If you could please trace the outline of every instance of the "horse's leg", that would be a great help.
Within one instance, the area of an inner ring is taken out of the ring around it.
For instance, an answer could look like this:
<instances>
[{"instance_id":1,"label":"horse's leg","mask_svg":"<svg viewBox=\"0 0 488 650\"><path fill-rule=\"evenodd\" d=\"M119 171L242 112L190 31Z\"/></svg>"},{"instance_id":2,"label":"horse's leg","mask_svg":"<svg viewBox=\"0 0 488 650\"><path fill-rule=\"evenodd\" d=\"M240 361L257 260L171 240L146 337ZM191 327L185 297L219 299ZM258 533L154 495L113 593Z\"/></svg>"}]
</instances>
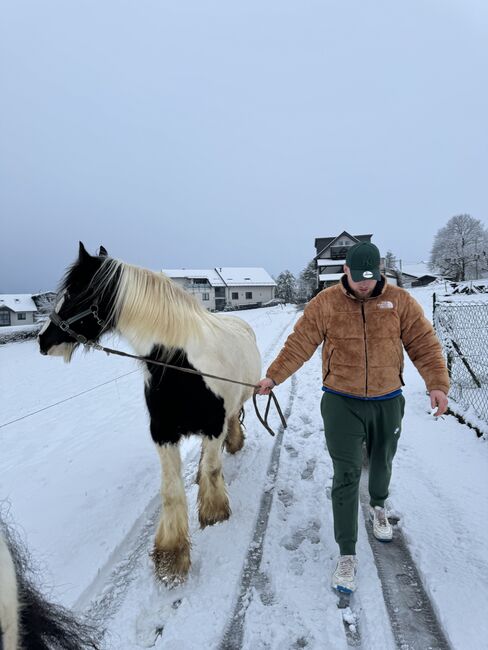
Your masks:
<instances>
[{"instance_id":1,"label":"horse's leg","mask_svg":"<svg viewBox=\"0 0 488 650\"><path fill-rule=\"evenodd\" d=\"M178 444L168 444L156 445L160 457L162 470L162 482L161 486L162 506L161 516L155 539L155 545L152 555L155 565L156 575L164 582L173 582L183 579L188 573L190 566L190 544L188 524L187 501L181 471L181 459Z\"/></svg>"},{"instance_id":2,"label":"horse's leg","mask_svg":"<svg viewBox=\"0 0 488 650\"><path fill-rule=\"evenodd\" d=\"M225 445L227 452L234 454L242 449L244 445L245 436L241 425L238 416L233 416L229 420Z\"/></svg>"},{"instance_id":3,"label":"horse's leg","mask_svg":"<svg viewBox=\"0 0 488 650\"><path fill-rule=\"evenodd\" d=\"M231 512L222 470L222 445L228 429L224 425L224 430L218 438L203 437L202 450L198 475L198 483L199 487L198 496L199 521L202 528L209 525L228 519Z\"/></svg>"}]
</instances>

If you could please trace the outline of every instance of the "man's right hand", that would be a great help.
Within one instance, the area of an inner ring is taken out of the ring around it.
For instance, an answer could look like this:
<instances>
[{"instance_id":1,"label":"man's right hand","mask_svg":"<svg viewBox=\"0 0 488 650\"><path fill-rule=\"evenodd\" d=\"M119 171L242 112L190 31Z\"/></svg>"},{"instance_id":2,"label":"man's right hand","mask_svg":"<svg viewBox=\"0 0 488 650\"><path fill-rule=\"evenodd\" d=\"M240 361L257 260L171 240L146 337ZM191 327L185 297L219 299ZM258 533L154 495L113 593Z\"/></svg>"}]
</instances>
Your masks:
<instances>
[{"instance_id":1,"label":"man's right hand","mask_svg":"<svg viewBox=\"0 0 488 650\"><path fill-rule=\"evenodd\" d=\"M262 378L257 384L255 389L255 393L262 395L268 395L272 389L276 386L275 382L270 378Z\"/></svg>"}]
</instances>

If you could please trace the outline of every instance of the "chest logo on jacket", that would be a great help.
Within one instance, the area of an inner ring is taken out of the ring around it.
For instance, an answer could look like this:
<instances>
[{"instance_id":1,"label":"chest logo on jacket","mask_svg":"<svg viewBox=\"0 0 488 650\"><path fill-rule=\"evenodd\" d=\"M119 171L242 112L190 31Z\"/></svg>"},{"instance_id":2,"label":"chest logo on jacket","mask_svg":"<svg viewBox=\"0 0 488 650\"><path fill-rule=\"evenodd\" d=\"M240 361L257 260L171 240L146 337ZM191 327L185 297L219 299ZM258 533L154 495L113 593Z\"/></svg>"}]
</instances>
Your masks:
<instances>
[{"instance_id":1,"label":"chest logo on jacket","mask_svg":"<svg viewBox=\"0 0 488 650\"><path fill-rule=\"evenodd\" d=\"M394 304L390 301L384 301L377 304L378 308L383 309L392 309L394 308Z\"/></svg>"}]
</instances>

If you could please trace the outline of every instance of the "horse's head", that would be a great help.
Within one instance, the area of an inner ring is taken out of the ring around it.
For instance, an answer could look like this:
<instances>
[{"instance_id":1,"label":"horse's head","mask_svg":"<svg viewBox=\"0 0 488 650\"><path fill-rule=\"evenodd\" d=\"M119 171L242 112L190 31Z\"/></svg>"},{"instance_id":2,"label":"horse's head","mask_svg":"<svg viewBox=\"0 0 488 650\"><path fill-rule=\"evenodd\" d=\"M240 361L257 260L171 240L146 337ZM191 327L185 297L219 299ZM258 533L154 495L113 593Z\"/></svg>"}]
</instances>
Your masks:
<instances>
[{"instance_id":1,"label":"horse's head","mask_svg":"<svg viewBox=\"0 0 488 650\"><path fill-rule=\"evenodd\" d=\"M91 256L80 241L78 258L68 270L62 282L57 302L53 311L39 333L38 338L41 353L46 355L63 356L66 362L70 361L74 351L79 344L86 342L97 342L102 333L114 327L111 311L115 294L116 277L115 262L108 257L105 248L101 247L97 256Z\"/></svg>"}]
</instances>

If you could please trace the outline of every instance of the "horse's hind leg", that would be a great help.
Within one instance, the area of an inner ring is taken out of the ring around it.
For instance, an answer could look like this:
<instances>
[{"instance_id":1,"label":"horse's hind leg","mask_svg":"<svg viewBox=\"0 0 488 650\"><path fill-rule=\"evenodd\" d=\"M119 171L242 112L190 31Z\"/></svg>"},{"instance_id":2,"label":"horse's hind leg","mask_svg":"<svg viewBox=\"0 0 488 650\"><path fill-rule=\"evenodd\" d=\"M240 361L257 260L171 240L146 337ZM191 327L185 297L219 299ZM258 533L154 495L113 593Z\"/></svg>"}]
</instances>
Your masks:
<instances>
[{"instance_id":1,"label":"horse's hind leg","mask_svg":"<svg viewBox=\"0 0 488 650\"><path fill-rule=\"evenodd\" d=\"M202 450L198 475L198 483L199 487L198 496L199 521L202 528L228 519L231 513L230 507L222 470L222 447L223 439L227 432L225 427L224 432L217 438L203 437Z\"/></svg>"},{"instance_id":2,"label":"horse's hind leg","mask_svg":"<svg viewBox=\"0 0 488 650\"><path fill-rule=\"evenodd\" d=\"M225 445L227 452L234 454L242 449L244 445L245 436L241 425L238 416L233 416L229 420Z\"/></svg>"},{"instance_id":3,"label":"horse's hind leg","mask_svg":"<svg viewBox=\"0 0 488 650\"><path fill-rule=\"evenodd\" d=\"M190 569L190 543L188 527L187 501L181 471L181 460L178 444L156 445L160 457L162 469L162 484L161 488L162 504L162 512L155 539L154 549L152 555L155 565L156 575L164 582L171 583L184 579Z\"/></svg>"}]
</instances>

